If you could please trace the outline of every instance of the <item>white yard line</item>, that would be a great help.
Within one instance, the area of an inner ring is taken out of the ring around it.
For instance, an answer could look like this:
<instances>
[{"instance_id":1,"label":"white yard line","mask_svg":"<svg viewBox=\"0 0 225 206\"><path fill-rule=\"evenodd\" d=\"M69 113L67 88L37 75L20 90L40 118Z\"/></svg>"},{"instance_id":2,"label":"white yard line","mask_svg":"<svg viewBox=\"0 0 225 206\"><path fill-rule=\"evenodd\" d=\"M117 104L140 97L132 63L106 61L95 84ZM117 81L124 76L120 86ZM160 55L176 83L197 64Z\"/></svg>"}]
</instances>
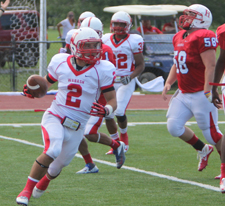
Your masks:
<instances>
[{"instance_id":1,"label":"white yard line","mask_svg":"<svg viewBox=\"0 0 225 206\"><path fill-rule=\"evenodd\" d=\"M123 168L122 169L132 170L131 171L142 173L149 175L167 179L171 181L179 182L181 183L188 184L196 186L210 190L218 192L220 192L220 188L209 185L196 182L187 180L180 179L176 177L164 175L165 174L161 174L154 172L142 170L134 167L125 166L125 165L121 167ZM42 148L44 148L44 146L39 144L33 143L28 141L10 137L8 137L0 135L1 140L2 139L14 141L24 144L25 144ZM98 159L93 158L94 161L103 164L111 166L116 167L116 165L117 164L106 161ZM78 154L76 154L76 157L81 158L82 158L82 156ZM32 126L38 126L33 124L32 124ZM27 124L23 124L23 125L28 126ZM8 127L8 124L7 125Z\"/></svg>"},{"instance_id":2,"label":"white yard line","mask_svg":"<svg viewBox=\"0 0 225 206\"><path fill-rule=\"evenodd\" d=\"M0 127L3 126L20 127L25 126L41 126L41 124L39 123L2 123L4 124L0 124ZM158 124L162 125L166 125L168 123L164 122L130 122L129 121L128 126L144 125L158 125ZM185 124L188 125L197 124L197 122L195 121L189 121ZM218 124L225 124L225 121L218 121ZM103 124L105 124L104 122Z\"/></svg>"}]
</instances>

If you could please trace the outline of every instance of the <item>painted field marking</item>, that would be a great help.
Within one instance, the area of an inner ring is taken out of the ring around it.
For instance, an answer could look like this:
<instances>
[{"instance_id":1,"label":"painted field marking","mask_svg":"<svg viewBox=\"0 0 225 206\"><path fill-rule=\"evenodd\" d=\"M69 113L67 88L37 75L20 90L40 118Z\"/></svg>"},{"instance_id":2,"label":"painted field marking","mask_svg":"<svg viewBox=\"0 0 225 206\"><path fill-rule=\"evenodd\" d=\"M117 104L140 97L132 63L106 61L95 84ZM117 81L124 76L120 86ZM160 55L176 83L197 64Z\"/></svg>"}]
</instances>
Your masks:
<instances>
[{"instance_id":1,"label":"painted field marking","mask_svg":"<svg viewBox=\"0 0 225 206\"><path fill-rule=\"evenodd\" d=\"M39 123L2 123L1 125L0 123L0 127L3 126L19 127L26 126L41 126L41 124ZM168 123L166 122L130 122L129 121L128 126L145 125L165 125ZM195 121L189 121L185 124L188 125L194 125L198 123ZM218 124L225 124L225 121L218 121ZM105 125L105 123L102 124Z\"/></svg>"},{"instance_id":2,"label":"painted field marking","mask_svg":"<svg viewBox=\"0 0 225 206\"><path fill-rule=\"evenodd\" d=\"M220 188L209 185L196 182L187 180L180 179L176 177L172 176L168 176L163 174L161 174L154 172L142 170L134 167L131 167L123 165L121 169L125 169L137 172L142 173L149 175L154 176L161 178L167 179L171 181L179 182L181 183L188 184L196 186L210 190L218 192L220 192ZM44 146L40 144L33 143L28 141L10 137L8 137L0 135L1 140L2 139L14 141L24 144L38 147L43 148L44 148ZM106 161L93 158L94 161L103 164L111 166L116 167L116 165L117 164ZM81 155L77 154L75 156L79 158L83 158Z\"/></svg>"}]
</instances>

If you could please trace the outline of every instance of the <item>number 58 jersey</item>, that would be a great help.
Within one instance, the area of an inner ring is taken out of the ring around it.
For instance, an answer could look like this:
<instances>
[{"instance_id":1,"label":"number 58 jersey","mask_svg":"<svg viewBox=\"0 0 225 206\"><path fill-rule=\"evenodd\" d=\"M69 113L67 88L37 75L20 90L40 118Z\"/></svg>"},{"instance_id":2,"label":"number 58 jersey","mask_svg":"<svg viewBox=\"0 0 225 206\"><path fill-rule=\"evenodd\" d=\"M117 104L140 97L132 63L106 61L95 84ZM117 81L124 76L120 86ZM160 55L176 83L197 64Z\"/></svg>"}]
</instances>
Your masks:
<instances>
[{"instance_id":1,"label":"number 58 jersey","mask_svg":"<svg viewBox=\"0 0 225 206\"><path fill-rule=\"evenodd\" d=\"M140 35L136 34L127 34L127 37L123 39L117 45L115 42L114 38L114 34L108 33L102 37L102 42L112 48L116 63L116 76L123 76L130 75L133 71L135 68L135 64L134 55L143 52L143 39Z\"/></svg>"},{"instance_id":2,"label":"number 58 jersey","mask_svg":"<svg viewBox=\"0 0 225 206\"><path fill-rule=\"evenodd\" d=\"M209 30L204 29L200 29L195 31L190 34L185 38L182 37L185 35L185 30L180 31L175 35L173 39L174 53L174 63L177 69L177 74L178 86L182 93L191 93L201 91L204 89L204 78L205 68L200 54L207 50L212 50L210 49L216 50L217 46L216 37L214 32Z\"/></svg>"},{"instance_id":3,"label":"number 58 jersey","mask_svg":"<svg viewBox=\"0 0 225 206\"><path fill-rule=\"evenodd\" d=\"M90 114L91 107L95 101L99 98L101 91L111 87L113 87L114 78L115 74L115 66L111 62L104 60L97 61L95 64L84 66L81 71L76 69L76 64L72 63L74 60L74 56L63 53L61 53L54 56L49 64L48 69L48 76L54 81L58 81L58 92L49 109L48 110L49 112L62 118L66 116L74 120L78 121L84 126L89 118Z\"/></svg>"}]
</instances>

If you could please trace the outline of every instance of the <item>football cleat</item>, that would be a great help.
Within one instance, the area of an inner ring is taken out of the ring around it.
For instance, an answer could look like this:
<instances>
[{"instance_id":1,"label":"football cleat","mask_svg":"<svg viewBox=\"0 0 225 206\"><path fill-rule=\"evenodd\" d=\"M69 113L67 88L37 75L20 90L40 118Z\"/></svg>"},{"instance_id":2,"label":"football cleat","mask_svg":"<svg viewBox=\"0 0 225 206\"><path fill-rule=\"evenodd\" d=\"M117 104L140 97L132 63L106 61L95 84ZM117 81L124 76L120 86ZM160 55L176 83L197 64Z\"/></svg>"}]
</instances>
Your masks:
<instances>
[{"instance_id":1,"label":"football cleat","mask_svg":"<svg viewBox=\"0 0 225 206\"><path fill-rule=\"evenodd\" d=\"M113 148L112 148L106 153L104 154L108 155L115 154L113 152Z\"/></svg>"},{"instance_id":2,"label":"football cleat","mask_svg":"<svg viewBox=\"0 0 225 206\"><path fill-rule=\"evenodd\" d=\"M22 205L27 206L29 201L28 197L24 196L18 196L16 199L16 201L18 205Z\"/></svg>"},{"instance_id":3,"label":"football cleat","mask_svg":"<svg viewBox=\"0 0 225 206\"><path fill-rule=\"evenodd\" d=\"M85 165L85 167L77 172L75 173L78 174L83 174L94 173L98 173L99 171L98 167L95 165L93 165L95 166L91 168L91 166L89 163Z\"/></svg>"},{"instance_id":4,"label":"football cleat","mask_svg":"<svg viewBox=\"0 0 225 206\"><path fill-rule=\"evenodd\" d=\"M124 153L125 152L126 153L128 151L129 147L129 145L125 145Z\"/></svg>"},{"instance_id":5,"label":"football cleat","mask_svg":"<svg viewBox=\"0 0 225 206\"><path fill-rule=\"evenodd\" d=\"M113 151L114 155L116 156L116 160L117 168L120 169L124 163L125 161L125 151L124 153L125 144L121 141L119 141L120 145L117 149Z\"/></svg>"},{"instance_id":6,"label":"football cleat","mask_svg":"<svg viewBox=\"0 0 225 206\"><path fill-rule=\"evenodd\" d=\"M222 178L220 181L220 188L222 193L225 193L225 178Z\"/></svg>"},{"instance_id":7,"label":"football cleat","mask_svg":"<svg viewBox=\"0 0 225 206\"><path fill-rule=\"evenodd\" d=\"M46 190L41 190L39 189L35 186L33 190L32 195L34 198L38 198L42 196L45 191Z\"/></svg>"},{"instance_id":8,"label":"football cleat","mask_svg":"<svg viewBox=\"0 0 225 206\"><path fill-rule=\"evenodd\" d=\"M220 179L221 178L221 174L220 173L217 177L216 175L214 179Z\"/></svg>"},{"instance_id":9,"label":"football cleat","mask_svg":"<svg viewBox=\"0 0 225 206\"><path fill-rule=\"evenodd\" d=\"M113 151L112 147L107 153L104 154L109 155L114 154ZM129 149L129 145L125 145L124 152L126 153L128 150Z\"/></svg>"},{"instance_id":10,"label":"football cleat","mask_svg":"<svg viewBox=\"0 0 225 206\"><path fill-rule=\"evenodd\" d=\"M205 145L202 150L203 151L198 151L198 156L200 160L199 161L198 167L198 171L202 171L208 164L208 160L209 156L213 151L213 146L211 145L205 144Z\"/></svg>"}]
</instances>

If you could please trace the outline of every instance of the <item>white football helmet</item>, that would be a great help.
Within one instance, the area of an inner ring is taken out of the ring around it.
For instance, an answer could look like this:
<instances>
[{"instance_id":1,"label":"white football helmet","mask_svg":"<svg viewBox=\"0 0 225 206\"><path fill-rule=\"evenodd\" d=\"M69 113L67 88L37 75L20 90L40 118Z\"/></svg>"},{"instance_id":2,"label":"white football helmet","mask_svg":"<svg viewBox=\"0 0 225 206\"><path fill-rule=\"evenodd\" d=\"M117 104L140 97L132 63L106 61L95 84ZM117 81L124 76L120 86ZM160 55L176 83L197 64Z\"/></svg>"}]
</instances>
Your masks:
<instances>
[{"instance_id":1,"label":"white football helmet","mask_svg":"<svg viewBox=\"0 0 225 206\"><path fill-rule=\"evenodd\" d=\"M72 29L67 32L65 40L66 44L70 44L71 36L72 38L73 33L76 33L74 32L78 30L76 29Z\"/></svg>"},{"instance_id":2,"label":"white football helmet","mask_svg":"<svg viewBox=\"0 0 225 206\"><path fill-rule=\"evenodd\" d=\"M129 33L130 29L132 25L132 20L130 16L127 12L121 11L116 12L113 16L112 15L110 27L110 31L115 33L116 34L121 35ZM114 25L115 22L120 23L125 23L125 27L121 27L117 26Z\"/></svg>"},{"instance_id":3,"label":"white football helmet","mask_svg":"<svg viewBox=\"0 0 225 206\"><path fill-rule=\"evenodd\" d=\"M101 21L96 17L88 17L84 19L81 24L80 28L85 27L89 27L93 29L99 34L100 38L102 37L103 31L103 25Z\"/></svg>"},{"instance_id":4,"label":"white football helmet","mask_svg":"<svg viewBox=\"0 0 225 206\"><path fill-rule=\"evenodd\" d=\"M183 29L188 30L194 28L204 29L208 29L210 26L212 22L212 15L210 10L206 7L200 4L194 4L185 9L182 16L180 16L179 21L179 27L180 25Z\"/></svg>"},{"instance_id":5,"label":"white football helmet","mask_svg":"<svg viewBox=\"0 0 225 206\"><path fill-rule=\"evenodd\" d=\"M95 17L95 14L89 11L86 11L84 12L79 16L78 21L77 28L80 28L82 22L85 18L90 17Z\"/></svg>"},{"instance_id":6,"label":"white football helmet","mask_svg":"<svg viewBox=\"0 0 225 206\"><path fill-rule=\"evenodd\" d=\"M97 61L101 59L102 46L102 42L100 37L99 36L96 31L88 27L82 27L84 28L77 29L77 30L72 36L70 45L72 54L76 57L75 58L85 61L88 64L93 64Z\"/></svg>"}]
</instances>

